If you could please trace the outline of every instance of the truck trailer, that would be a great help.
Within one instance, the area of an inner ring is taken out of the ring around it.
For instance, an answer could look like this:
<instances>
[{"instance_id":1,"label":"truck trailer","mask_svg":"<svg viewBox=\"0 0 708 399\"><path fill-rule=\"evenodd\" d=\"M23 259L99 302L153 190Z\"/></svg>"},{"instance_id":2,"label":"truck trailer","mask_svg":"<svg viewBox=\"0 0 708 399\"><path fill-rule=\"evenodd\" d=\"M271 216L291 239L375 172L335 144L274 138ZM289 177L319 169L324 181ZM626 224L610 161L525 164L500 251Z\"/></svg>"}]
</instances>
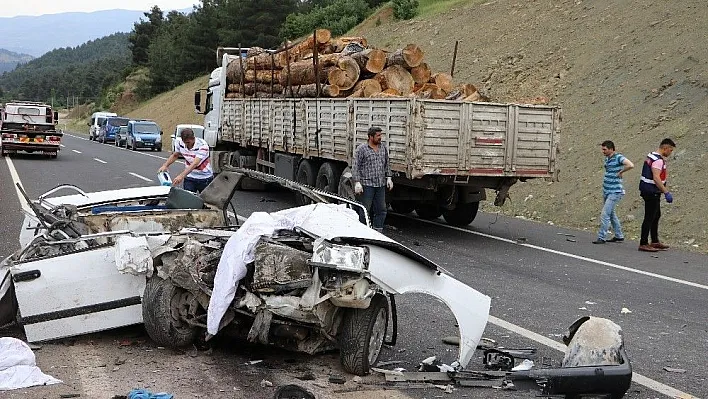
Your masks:
<instances>
[{"instance_id":1,"label":"truck trailer","mask_svg":"<svg viewBox=\"0 0 708 399\"><path fill-rule=\"evenodd\" d=\"M43 103L20 101L6 103L0 110L0 155L4 156L22 151L29 153L39 152L51 158L57 158L63 132L55 130L58 122L58 112L52 110L51 106Z\"/></svg>"},{"instance_id":2,"label":"truck trailer","mask_svg":"<svg viewBox=\"0 0 708 399\"><path fill-rule=\"evenodd\" d=\"M471 223L477 214L480 201L486 200L486 188L496 191L495 205L503 205L510 189L516 182L540 178L555 181L558 177L557 155L559 150L561 109L555 106L399 98L284 98L250 97L234 98L226 95L228 64L240 61L238 49L230 54L227 49L219 48L219 66L211 74L208 87L195 92L195 110L205 116L205 139L212 149L211 161L216 173L225 165L255 169L354 199L351 169L356 146L366 143L368 127L377 126L383 129L385 143L388 147L394 187L387 195L387 201L395 212L406 213L414 211L422 218L433 219L443 216L450 225L462 226Z\"/></svg>"}]
</instances>

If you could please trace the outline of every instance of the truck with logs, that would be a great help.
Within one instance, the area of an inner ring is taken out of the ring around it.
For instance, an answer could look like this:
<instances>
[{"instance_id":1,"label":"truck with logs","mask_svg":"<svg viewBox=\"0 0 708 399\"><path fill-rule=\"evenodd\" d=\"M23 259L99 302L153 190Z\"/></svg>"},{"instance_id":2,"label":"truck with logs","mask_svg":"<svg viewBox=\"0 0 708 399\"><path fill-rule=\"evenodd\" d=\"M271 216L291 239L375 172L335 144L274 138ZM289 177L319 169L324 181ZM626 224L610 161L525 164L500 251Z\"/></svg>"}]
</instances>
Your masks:
<instances>
[{"instance_id":1,"label":"truck with logs","mask_svg":"<svg viewBox=\"0 0 708 399\"><path fill-rule=\"evenodd\" d=\"M225 165L255 169L354 199L351 168L356 147L366 143L369 126L381 126L389 151L394 187L386 196L394 212L407 213L415 211L420 218L435 219L441 216L451 225L462 226L473 222L487 189L496 191L495 205L502 206L515 182L538 178L558 180L557 155L559 147L561 110L556 106L491 102L471 84L455 86L450 75L431 72L417 46L413 45L391 52L368 48L364 38L331 38L326 31L318 30L311 38L276 51L259 49L221 48L217 50L218 67L211 73L208 88L195 92L195 110L205 116L205 139L212 148L211 162L216 173Z\"/></svg>"},{"instance_id":2,"label":"truck with logs","mask_svg":"<svg viewBox=\"0 0 708 399\"><path fill-rule=\"evenodd\" d=\"M58 112L52 110L50 105L35 102L17 101L6 103L0 110L0 155L4 156L22 151L30 153L41 153L51 158L56 158L60 148L60 144L63 133L55 129L58 122Z\"/></svg>"}]
</instances>

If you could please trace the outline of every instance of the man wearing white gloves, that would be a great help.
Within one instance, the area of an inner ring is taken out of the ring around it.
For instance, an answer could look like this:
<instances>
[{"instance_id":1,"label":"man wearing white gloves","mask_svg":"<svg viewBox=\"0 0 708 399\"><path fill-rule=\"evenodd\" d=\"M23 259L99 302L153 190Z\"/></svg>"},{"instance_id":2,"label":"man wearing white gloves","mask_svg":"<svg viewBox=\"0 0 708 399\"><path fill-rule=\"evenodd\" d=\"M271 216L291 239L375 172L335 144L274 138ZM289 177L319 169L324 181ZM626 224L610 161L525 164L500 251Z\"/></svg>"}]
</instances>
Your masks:
<instances>
[{"instance_id":1,"label":"man wearing white gloves","mask_svg":"<svg viewBox=\"0 0 708 399\"><path fill-rule=\"evenodd\" d=\"M377 231L382 232L387 211L386 200L386 189L392 190L393 186L388 150L385 144L381 143L383 133L381 127L369 127L367 145L361 145L356 149L353 168L353 180L355 184L355 193L372 216L372 225Z\"/></svg>"}]
</instances>

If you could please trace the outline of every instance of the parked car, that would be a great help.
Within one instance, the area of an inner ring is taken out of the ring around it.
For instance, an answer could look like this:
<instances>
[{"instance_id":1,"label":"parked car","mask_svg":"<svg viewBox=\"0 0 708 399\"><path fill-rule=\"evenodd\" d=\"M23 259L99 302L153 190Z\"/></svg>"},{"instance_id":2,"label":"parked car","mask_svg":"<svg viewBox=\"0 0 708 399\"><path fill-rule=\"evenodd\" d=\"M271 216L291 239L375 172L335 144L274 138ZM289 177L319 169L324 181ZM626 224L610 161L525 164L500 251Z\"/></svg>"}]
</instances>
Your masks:
<instances>
[{"instance_id":1,"label":"parked car","mask_svg":"<svg viewBox=\"0 0 708 399\"><path fill-rule=\"evenodd\" d=\"M101 126L98 136L96 140L101 143L115 142L116 135L119 130L121 126L127 126L130 119L123 117L108 117Z\"/></svg>"},{"instance_id":2,"label":"parked car","mask_svg":"<svg viewBox=\"0 0 708 399\"><path fill-rule=\"evenodd\" d=\"M116 113L108 112L96 112L92 114L90 121L86 124L89 126L89 140L95 140L98 135L101 126L107 117L113 117L118 115Z\"/></svg>"},{"instance_id":3,"label":"parked car","mask_svg":"<svg viewBox=\"0 0 708 399\"><path fill-rule=\"evenodd\" d=\"M116 133L114 144L119 147L121 147L125 146L125 144L127 137L128 128L127 124L124 126L120 126L119 130Z\"/></svg>"},{"instance_id":4,"label":"parked car","mask_svg":"<svg viewBox=\"0 0 708 399\"><path fill-rule=\"evenodd\" d=\"M462 368L468 364L485 328L491 299L455 279L431 261L369 227L368 216L360 204L283 179L253 171L229 168L219 174L200 196L174 187L159 186L94 193L83 193L57 198L45 194L31 204L34 214L26 219L21 228L36 232L27 245L0 263L0 313L7 318L18 314L29 342L54 339L143 322L151 338L161 345L178 346L189 345L198 334L219 333L221 324L251 340L309 353L314 353L339 348L344 369L356 374L365 374L376 363L390 326L395 342L396 313L393 295L414 292L430 294L450 307L460 326L461 347L458 360ZM257 212L239 227L231 199L243 177L283 186L309 198L315 203L270 214ZM253 260L238 258L236 246L248 243ZM239 271L216 276L216 265L225 262L219 269ZM350 208L364 212L366 224L360 223L358 213ZM236 285L235 297L222 288ZM207 317L207 309L212 312L221 316Z\"/></svg>"},{"instance_id":5,"label":"parked car","mask_svg":"<svg viewBox=\"0 0 708 399\"><path fill-rule=\"evenodd\" d=\"M176 152L176 138L180 137L181 131L187 128L192 129L195 135L195 137L204 139L204 126L200 125L188 124L180 124L175 127L175 129L171 137L171 143L170 147L172 152Z\"/></svg>"},{"instance_id":6,"label":"parked car","mask_svg":"<svg viewBox=\"0 0 708 399\"><path fill-rule=\"evenodd\" d=\"M128 122L127 134L125 142L125 147L133 150L144 149L150 149L156 151L162 151L162 144L161 137L163 133L158 124L150 120L132 120Z\"/></svg>"}]
</instances>

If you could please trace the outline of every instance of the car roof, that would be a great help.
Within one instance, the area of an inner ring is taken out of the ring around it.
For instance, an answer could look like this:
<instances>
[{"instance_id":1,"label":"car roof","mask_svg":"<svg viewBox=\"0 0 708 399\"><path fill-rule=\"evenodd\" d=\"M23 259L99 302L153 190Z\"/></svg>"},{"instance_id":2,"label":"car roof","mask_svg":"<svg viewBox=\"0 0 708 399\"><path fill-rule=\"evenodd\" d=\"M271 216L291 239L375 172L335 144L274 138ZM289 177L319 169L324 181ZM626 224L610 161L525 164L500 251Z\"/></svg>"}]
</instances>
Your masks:
<instances>
[{"instance_id":1,"label":"car roof","mask_svg":"<svg viewBox=\"0 0 708 399\"><path fill-rule=\"evenodd\" d=\"M176 124L176 129L185 128L202 128L203 130L204 126L203 125L191 124L178 124L177 126Z\"/></svg>"}]
</instances>

